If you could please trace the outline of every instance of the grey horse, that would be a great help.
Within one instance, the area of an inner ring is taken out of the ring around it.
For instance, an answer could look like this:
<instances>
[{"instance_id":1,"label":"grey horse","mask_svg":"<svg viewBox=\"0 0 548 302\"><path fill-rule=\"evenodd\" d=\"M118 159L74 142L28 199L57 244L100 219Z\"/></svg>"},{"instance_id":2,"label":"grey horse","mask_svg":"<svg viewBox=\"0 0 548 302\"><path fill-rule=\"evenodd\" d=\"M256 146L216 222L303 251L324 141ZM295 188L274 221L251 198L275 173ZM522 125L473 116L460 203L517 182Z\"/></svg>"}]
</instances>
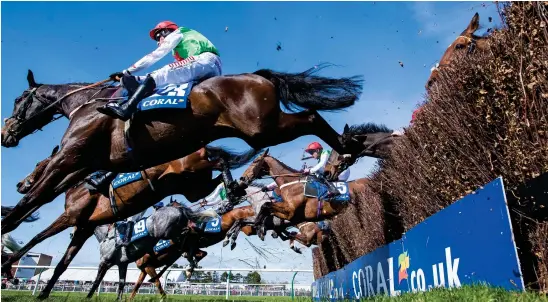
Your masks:
<instances>
[{"instance_id":1,"label":"grey horse","mask_svg":"<svg viewBox=\"0 0 548 302\"><path fill-rule=\"evenodd\" d=\"M153 251L153 248L160 239L171 240L177 244L184 244L189 231L188 225L189 220L195 223L201 223L217 216L213 210L208 210L196 213L185 207L179 207L167 206L159 209L145 219L138 221L134 227L135 234L141 234L145 227L149 234L132 242L126 247L122 247L117 244L118 239L118 232L116 227L109 228L109 225L98 226L94 231L95 237L99 242L101 259L96 278L87 296L91 298L109 269L114 265L118 266L119 272L119 282L117 300L121 299L125 282L127 267L130 263L135 261L142 257L147 253Z\"/></svg>"}]
</instances>

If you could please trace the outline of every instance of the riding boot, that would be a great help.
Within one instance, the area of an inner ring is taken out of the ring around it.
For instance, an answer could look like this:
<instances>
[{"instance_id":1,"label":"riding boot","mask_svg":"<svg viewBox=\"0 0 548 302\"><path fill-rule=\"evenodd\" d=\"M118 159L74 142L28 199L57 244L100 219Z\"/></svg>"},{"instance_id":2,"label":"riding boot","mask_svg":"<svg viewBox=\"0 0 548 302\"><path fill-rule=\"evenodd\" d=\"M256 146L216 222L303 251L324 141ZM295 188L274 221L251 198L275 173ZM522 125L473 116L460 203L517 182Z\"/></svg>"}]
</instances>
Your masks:
<instances>
[{"instance_id":1,"label":"riding boot","mask_svg":"<svg viewBox=\"0 0 548 302\"><path fill-rule=\"evenodd\" d=\"M222 175L223 180L226 189L227 197L232 205L236 205L238 201L237 198L240 197L245 196L246 194L245 190L239 186L239 184L235 181L234 181L230 170L228 166L223 159L221 159Z\"/></svg>"},{"instance_id":2,"label":"riding boot","mask_svg":"<svg viewBox=\"0 0 548 302\"><path fill-rule=\"evenodd\" d=\"M98 111L106 115L125 121L129 119L136 109L140 101L144 98L152 94L156 86L154 79L149 75L148 75L144 81L135 91L131 96L128 101L120 105L116 103L108 103L101 107L97 108ZM129 83L137 80L133 77L125 77L121 80ZM131 84L127 85L131 87Z\"/></svg>"},{"instance_id":3,"label":"riding boot","mask_svg":"<svg viewBox=\"0 0 548 302\"><path fill-rule=\"evenodd\" d=\"M327 197L330 198L334 197L341 194L340 193L339 190L334 186L332 182L330 182L322 175L318 175L318 178L322 180L327 186L328 190L328 194Z\"/></svg>"},{"instance_id":4,"label":"riding boot","mask_svg":"<svg viewBox=\"0 0 548 302\"><path fill-rule=\"evenodd\" d=\"M100 172L96 174L100 174L101 175L90 177L85 179L86 181L87 182L97 188L103 184L108 178L112 177L114 173L113 172L109 172L101 171Z\"/></svg>"},{"instance_id":5,"label":"riding boot","mask_svg":"<svg viewBox=\"0 0 548 302\"><path fill-rule=\"evenodd\" d=\"M121 246L127 247L129 245L131 238L133 229L135 222L133 221L127 221L125 233L124 239L122 243L121 242Z\"/></svg>"}]
</instances>

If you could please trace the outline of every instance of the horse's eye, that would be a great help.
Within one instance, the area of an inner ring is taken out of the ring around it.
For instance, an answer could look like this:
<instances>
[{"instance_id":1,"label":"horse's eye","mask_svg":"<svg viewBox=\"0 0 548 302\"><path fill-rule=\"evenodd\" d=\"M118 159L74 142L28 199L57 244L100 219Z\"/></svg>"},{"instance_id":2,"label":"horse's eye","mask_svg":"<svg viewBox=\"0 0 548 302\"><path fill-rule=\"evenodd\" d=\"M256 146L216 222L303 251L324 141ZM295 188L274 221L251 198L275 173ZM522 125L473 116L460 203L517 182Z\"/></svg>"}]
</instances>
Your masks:
<instances>
[{"instance_id":1,"label":"horse's eye","mask_svg":"<svg viewBox=\"0 0 548 302\"><path fill-rule=\"evenodd\" d=\"M455 47L457 49L461 49L465 47L465 45L463 44L456 44Z\"/></svg>"}]
</instances>

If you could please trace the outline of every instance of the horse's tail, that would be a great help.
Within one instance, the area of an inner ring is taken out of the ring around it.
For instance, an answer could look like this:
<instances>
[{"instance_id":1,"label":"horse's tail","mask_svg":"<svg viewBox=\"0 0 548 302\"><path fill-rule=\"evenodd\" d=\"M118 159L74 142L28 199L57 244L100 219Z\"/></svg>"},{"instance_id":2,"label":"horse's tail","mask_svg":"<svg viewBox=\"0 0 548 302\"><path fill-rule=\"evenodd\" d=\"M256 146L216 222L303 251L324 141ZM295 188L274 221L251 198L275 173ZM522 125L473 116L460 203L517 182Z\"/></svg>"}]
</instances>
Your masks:
<instances>
[{"instance_id":1,"label":"horse's tail","mask_svg":"<svg viewBox=\"0 0 548 302\"><path fill-rule=\"evenodd\" d=\"M3 218L12 212L14 208L14 206L1 206L1 217ZM25 218L24 222L32 222L36 221L40 219L39 214L39 212L32 213L29 217Z\"/></svg>"},{"instance_id":2,"label":"horse's tail","mask_svg":"<svg viewBox=\"0 0 548 302\"><path fill-rule=\"evenodd\" d=\"M205 211L195 212L193 211L189 208L182 206L184 207L180 207L180 209L187 218L195 223L201 223L217 217L218 215L213 209L203 210Z\"/></svg>"},{"instance_id":3,"label":"horse's tail","mask_svg":"<svg viewBox=\"0 0 548 302\"><path fill-rule=\"evenodd\" d=\"M362 76L356 76L338 79L316 76L314 74L327 66L329 64L321 64L300 73L287 73L277 72L267 69L262 69L253 73L269 80L275 85L277 92L277 97L288 111L295 112L294 104L303 108L320 111L335 111L352 106L358 99L362 91L362 86L363 80Z\"/></svg>"},{"instance_id":4,"label":"horse's tail","mask_svg":"<svg viewBox=\"0 0 548 302\"><path fill-rule=\"evenodd\" d=\"M252 161L253 158L263 150L259 150L251 149L247 151L240 153L234 152L226 148L210 146L209 145L205 147L208 154L210 158L218 158L220 157L226 160L229 169L236 169L241 167Z\"/></svg>"}]
</instances>

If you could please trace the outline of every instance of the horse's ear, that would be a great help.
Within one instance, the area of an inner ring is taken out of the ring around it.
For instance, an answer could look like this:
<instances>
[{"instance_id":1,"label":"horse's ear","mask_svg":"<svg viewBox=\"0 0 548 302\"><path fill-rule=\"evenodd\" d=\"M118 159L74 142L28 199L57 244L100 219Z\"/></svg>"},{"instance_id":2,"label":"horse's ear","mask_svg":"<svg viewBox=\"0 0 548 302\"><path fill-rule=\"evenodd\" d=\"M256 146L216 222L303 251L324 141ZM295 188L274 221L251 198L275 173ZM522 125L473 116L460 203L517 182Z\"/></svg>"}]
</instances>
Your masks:
<instances>
[{"instance_id":1,"label":"horse's ear","mask_svg":"<svg viewBox=\"0 0 548 302\"><path fill-rule=\"evenodd\" d=\"M52 151L51 156L55 155L58 151L59 149L59 145L58 145L54 147Z\"/></svg>"},{"instance_id":2,"label":"horse's ear","mask_svg":"<svg viewBox=\"0 0 548 302\"><path fill-rule=\"evenodd\" d=\"M464 30L463 34L473 35L472 34L479 29L479 14L476 12L469 24L465 31Z\"/></svg>"},{"instance_id":3,"label":"horse's ear","mask_svg":"<svg viewBox=\"0 0 548 302\"><path fill-rule=\"evenodd\" d=\"M347 133L349 131L349 127L348 124L345 124L345 126L343 132L343 133Z\"/></svg>"},{"instance_id":4,"label":"horse's ear","mask_svg":"<svg viewBox=\"0 0 548 302\"><path fill-rule=\"evenodd\" d=\"M170 203L173 203L173 196L170 196Z\"/></svg>"},{"instance_id":5,"label":"horse's ear","mask_svg":"<svg viewBox=\"0 0 548 302\"><path fill-rule=\"evenodd\" d=\"M33 72L29 69L28 72L27 76L27 80L29 85L29 88L34 88L38 86L34 78Z\"/></svg>"}]
</instances>

